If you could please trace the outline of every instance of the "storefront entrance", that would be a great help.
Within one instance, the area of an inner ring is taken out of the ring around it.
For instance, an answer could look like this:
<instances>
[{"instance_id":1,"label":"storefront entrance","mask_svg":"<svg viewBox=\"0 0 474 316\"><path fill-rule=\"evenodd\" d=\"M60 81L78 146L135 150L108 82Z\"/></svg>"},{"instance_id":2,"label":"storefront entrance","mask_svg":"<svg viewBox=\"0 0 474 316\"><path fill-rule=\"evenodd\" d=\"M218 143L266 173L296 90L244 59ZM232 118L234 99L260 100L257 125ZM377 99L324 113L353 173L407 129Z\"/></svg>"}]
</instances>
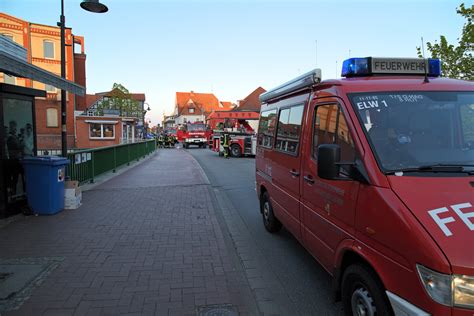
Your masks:
<instances>
[{"instance_id":1,"label":"storefront entrance","mask_svg":"<svg viewBox=\"0 0 474 316\"><path fill-rule=\"evenodd\" d=\"M45 91L26 88L4 84L0 84L0 159L1 163L0 168L0 218L6 217L23 211L26 206L25 180L22 166L20 162L22 158L35 155L36 151L36 132L34 115L35 111L34 104L34 96L45 96Z\"/></svg>"}]
</instances>

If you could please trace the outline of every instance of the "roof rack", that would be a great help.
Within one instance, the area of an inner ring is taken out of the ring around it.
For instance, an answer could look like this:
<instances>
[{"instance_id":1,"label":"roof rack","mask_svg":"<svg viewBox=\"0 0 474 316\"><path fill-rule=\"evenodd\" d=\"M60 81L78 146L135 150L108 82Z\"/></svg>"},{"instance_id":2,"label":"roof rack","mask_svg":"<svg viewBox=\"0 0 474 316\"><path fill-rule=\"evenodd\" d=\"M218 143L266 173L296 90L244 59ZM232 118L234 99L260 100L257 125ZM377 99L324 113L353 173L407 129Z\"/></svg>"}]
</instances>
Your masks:
<instances>
[{"instance_id":1,"label":"roof rack","mask_svg":"<svg viewBox=\"0 0 474 316\"><path fill-rule=\"evenodd\" d=\"M259 98L262 103L265 103L270 100L301 89L311 87L321 81L321 69L314 69L277 87L268 91L268 92L261 94Z\"/></svg>"}]
</instances>

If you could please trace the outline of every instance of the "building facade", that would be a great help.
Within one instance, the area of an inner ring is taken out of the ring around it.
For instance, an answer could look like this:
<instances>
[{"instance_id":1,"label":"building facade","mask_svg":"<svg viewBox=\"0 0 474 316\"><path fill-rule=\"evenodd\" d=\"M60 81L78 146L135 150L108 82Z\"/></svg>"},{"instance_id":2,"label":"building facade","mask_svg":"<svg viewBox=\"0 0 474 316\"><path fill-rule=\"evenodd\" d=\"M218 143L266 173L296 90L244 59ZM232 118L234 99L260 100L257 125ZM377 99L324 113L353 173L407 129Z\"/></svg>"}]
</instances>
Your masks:
<instances>
[{"instance_id":1,"label":"building facade","mask_svg":"<svg viewBox=\"0 0 474 316\"><path fill-rule=\"evenodd\" d=\"M174 116L176 125L181 125L191 121L191 123L198 122L205 122L207 117L211 112L216 110L223 111L228 111L233 108L231 102L219 101L215 95L211 93L197 93L193 91L188 92L176 92L176 98Z\"/></svg>"},{"instance_id":2,"label":"building facade","mask_svg":"<svg viewBox=\"0 0 474 316\"><path fill-rule=\"evenodd\" d=\"M28 62L47 71L57 75L61 75L60 34L60 28L56 26L50 26L29 22L0 12L0 34L8 38L26 49ZM0 73L0 82L29 88L33 88L47 91L46 97L37 98L35 114L37 133L37 146L39 150L61 148L61 109L60 102L61 94L59 90L50 85L28 79L15 77ZM73 34L71 28L66 28L65 32L66 38L66 79L85 87L85 66L86 56L84 52L84 38ZM67 125L68 147L72 148L76 146L74 110L78 104L85 101L85 97L77 97L67 92Z\"/></svg>"}]
</instances>

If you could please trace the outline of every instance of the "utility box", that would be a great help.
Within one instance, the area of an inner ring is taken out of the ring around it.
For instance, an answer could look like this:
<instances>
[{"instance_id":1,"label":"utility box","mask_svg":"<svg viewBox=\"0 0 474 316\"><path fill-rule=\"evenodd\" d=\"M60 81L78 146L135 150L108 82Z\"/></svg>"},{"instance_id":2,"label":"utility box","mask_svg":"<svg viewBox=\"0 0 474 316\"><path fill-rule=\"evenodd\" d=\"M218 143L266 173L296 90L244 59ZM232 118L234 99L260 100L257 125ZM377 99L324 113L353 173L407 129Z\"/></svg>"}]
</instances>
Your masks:
<instances>
[{"instance_id":1,"label":"utility box","mask_svg":"<svg viewBox=\"0 0 474 316\"><path fill-rule=\"evenodd\" d=\"M64 185L66 170L66 166L69 162L66 158L54 156L27 157L21 161L25 171L27 201L34 214L45 215L51 215L60 212L64 207Z\"/></svg>"}]
</instances>

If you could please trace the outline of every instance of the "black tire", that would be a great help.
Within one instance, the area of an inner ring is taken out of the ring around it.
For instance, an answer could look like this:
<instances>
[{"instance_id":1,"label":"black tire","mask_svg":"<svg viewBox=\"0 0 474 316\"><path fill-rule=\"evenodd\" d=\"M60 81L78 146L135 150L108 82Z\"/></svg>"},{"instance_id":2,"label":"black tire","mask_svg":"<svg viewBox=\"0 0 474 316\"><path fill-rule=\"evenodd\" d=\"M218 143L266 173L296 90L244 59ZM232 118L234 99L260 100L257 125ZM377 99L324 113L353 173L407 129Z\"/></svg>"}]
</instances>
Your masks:
<instances>
[{"instance_id":1,"label":"black tire","mask_svg":"<svg viewBox=\"0 0 474 316\"><path fill-rule=\"evenodd\" d=\"M206 142L205 144L204 142L202 145L202 148L206 148L207 146Z\"/></svg>"},{"instance_id":2,"label":"black tire","mask_svg":"<svg viewBox=\"0 0 474 316\"><path fill-rule=\"evenodd\" d=\"M230 147L230 154L231 156L236 158L241 157L242 153L240 146L241 145L236 144L232 144Z\"/></svg>"},{"instance_id":3,"label":"black tire","mask_svg":"<svg viewBox=\"0 0 474 316\"><path fill-rule=\"evenodd\" d=\"M355 264L348 267L344 272L342 280L342 301L345 315L383 315L394 315L394 314L383 286L373 271L364 265ZM358 312L357 309L364 310L366 314Z\"/></svg>"},{"instance_id":4,"label":"black tire","mask_svg":"<svg viewBox=\"0 0 474 316\"><path fill-rule=\"evenodd\" d=\"M183 143L183 148L187 149L188 148L188 144L187 143Z\"/></svg>"},{"instance_id":5,"label":"black tire","mask_svg":"<svg viewBox=\"0 0 474 316\"><path fill-rule=\"evenodd\" d=\"M281 230L282 226L281 222L275 217L268 193L264 192L261 199L260 204L263 221L265 227L267 231L271 233L275 233Z\"/></svg>"}]
</instances>

